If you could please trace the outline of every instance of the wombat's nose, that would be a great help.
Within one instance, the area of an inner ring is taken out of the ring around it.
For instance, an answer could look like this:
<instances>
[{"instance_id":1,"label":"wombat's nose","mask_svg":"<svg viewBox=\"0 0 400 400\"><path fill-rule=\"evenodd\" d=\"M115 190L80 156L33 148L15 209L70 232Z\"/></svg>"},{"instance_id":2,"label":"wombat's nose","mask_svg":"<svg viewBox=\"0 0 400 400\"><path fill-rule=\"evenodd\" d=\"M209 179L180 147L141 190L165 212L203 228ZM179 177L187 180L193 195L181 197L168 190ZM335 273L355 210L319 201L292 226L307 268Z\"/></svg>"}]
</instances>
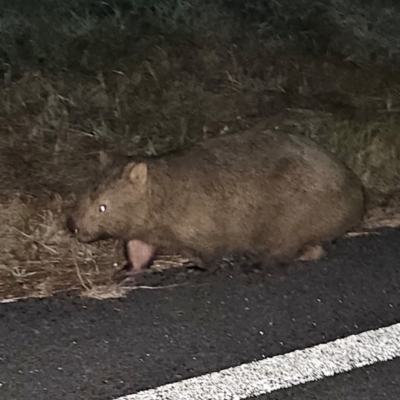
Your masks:
<instances>
[{"instance_id":1,"label":"wombat's nose","mask_svg":"<svg viewBox=\"0 0 400 400\"><path fill-rule=\"evenodd\" d=\"M76 234L78 233L78 228L76 226L75 222L72 217L68 217L67 222L67 228L71 233Z\"/></svg>"}]
</instances>

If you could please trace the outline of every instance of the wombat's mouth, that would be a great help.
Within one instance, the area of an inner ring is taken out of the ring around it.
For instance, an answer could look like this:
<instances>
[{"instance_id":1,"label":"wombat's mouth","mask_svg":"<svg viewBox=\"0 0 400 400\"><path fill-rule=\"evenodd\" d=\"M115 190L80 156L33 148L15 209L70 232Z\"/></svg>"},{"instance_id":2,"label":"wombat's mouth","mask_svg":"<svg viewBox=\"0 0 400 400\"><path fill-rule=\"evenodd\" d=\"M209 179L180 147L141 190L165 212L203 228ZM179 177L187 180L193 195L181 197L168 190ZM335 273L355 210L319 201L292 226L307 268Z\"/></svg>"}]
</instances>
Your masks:
<instances>
[{"instance_id":1,"label":"wombat's mouth","mask_svg":"<svg viewBox=\"0 0 400 400\"><path fill-rule=\"evenodd\" d=\"M89 231L80 229L75 221L72 217L69 217L66 222L67 228L78 241L84 243L90 243L98 240L102 240L111 238L111 236L110 235L105 233L95 234Z\"/></svg>"}]
</instances>

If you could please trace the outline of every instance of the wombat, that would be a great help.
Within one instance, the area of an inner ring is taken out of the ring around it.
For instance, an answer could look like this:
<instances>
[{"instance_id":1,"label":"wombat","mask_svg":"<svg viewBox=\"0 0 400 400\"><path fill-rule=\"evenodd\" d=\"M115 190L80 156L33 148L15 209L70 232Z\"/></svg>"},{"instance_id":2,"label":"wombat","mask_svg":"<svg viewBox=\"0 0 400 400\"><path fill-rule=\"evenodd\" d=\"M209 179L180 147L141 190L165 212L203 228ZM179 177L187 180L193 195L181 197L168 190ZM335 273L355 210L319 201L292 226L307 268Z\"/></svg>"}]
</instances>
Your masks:
<instances>
[{"instance_id":1,"label":"wombat","mask_svg":"<svg viewBox=\"0 0 400 400\"><path fill-rule=\"evenodd\" d=\"M228 135L212 139L183 152L158 158L130 162L115 176L91 191L81 200L67 222L68 227L82 243L110 237L122 238L126 243L129 266L124 273L133 275L149 266L155 253L161 250L186 256L199 266L205 266L216 257L238 253L249 253L259 256L261 260L288 261L297 255L304 248L337 238L360 222L364 213L364 200L362 184L355 174L332 155L305 136L255 129L244 133Z\"/></svg>"}]
</instances>

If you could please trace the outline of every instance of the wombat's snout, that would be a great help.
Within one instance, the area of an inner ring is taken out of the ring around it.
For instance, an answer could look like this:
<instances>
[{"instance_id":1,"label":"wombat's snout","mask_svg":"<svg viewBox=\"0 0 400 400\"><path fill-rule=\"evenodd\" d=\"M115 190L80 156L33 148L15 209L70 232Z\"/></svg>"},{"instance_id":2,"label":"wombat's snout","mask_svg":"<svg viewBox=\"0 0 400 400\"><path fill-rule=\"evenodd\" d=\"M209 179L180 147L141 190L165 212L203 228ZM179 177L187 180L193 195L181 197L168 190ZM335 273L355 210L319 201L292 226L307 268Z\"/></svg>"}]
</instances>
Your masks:
<instances>
[{"instance_id":1,"label":"wombat's snout","mask_svg":"<svg viewBox=\"0 0 400 400\"><path fill-rule=\"evenodd\" d=\"M67 220L67 228L72 234L76 235L78 233L78 229L73 218L70 215Z\"/></svg>"}]
</instances>

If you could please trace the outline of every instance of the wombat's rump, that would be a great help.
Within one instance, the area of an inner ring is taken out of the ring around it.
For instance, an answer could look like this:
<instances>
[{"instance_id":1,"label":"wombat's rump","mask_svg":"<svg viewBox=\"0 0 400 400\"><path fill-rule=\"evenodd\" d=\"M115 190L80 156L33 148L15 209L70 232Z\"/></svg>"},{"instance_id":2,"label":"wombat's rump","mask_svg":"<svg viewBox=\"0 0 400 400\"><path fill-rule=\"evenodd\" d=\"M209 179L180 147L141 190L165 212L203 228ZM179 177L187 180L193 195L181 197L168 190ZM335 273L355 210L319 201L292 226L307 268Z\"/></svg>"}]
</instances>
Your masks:
<instances>
[{"instance_id":1,"label":"wombat's rump","mask_svg":"<svg viewBox=\"0 0 400 400\"><path fill-rule=\"evenodd\" d=\"M123 238L126 242L129 257L133 273L147 267L156 251L179 252L199 264L224 254L249 252L269 259L286 260L295 256L305 247L334 239L359 223L364 213L364 203L362 186L357 176L333 156L306 137L272 131L253 130L246 133L215 138L184 152L142 162L130 162L117 177L110 180L91 192L82 199L68 221L68 227L81 242L88 242L107 237Z\"/></svg>"}]
</instances>

